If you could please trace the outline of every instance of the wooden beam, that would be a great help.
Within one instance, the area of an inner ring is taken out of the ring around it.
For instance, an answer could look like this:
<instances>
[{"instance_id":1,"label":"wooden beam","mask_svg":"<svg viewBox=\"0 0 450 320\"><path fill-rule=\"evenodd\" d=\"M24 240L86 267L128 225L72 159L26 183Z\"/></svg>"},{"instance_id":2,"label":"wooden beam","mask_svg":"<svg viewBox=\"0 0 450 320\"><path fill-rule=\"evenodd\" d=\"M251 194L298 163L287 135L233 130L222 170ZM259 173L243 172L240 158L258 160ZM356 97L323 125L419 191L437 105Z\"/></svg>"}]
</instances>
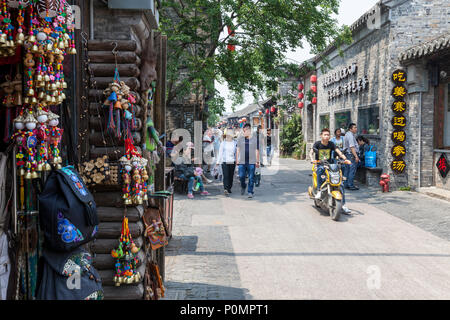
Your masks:
<instances>
[{"instance_id":1,"label":"wooden beam","mask_svg":"<svg viewBox=\"0 0 450 320\"><path fill-rule=\"evenodd\" d=\"M89 124L91 129L98 132L104 131L106 136L105 124L106 122L107 121L102 118L100 118L97 116L91 116L89 120ZM137 131L141 130L142 126L142 121L140 118L136 118L135 124L136 122L136 127L135 131Z\"/></svg>"},{"instance_id":2,"label":"wooden beam","mask_svg":"<svg viewBox=\"0 0 450 320\"><path fill-rule=\"evenodd\" d=\"M110 286L103 286L104 296L104 300L142 300L144 296L144 287L142 283L138 284L140 285L135 286L125 285L121 285L120 287Z\"/></svg>"},{"instance_id":3,"label":"wooden beam","mask_svg":"<svg viewBox=\"0 0 450 320\"><path fill-rule=\"evenodd\" d=\"M95 103L96 102L91 102L89 105L89 114L92 116L98 116L99 114L102 116L106 116L107 111L107 107L105 107L103 106L103 102ZM142 107L138 105L135 105L134 108L135 115L136 117L140 117L142 112Z\"/></svg>"},{"instance_id":4,"label":"wooden beam","mask_svg":"<svg viewBox=\"0 0 450 320\"><path fill-rule=\"evenodd\" d=\"M91 63L115 63L116 61L114 56L111 51L89 51L88 56ZM119 51L116 56L118 64L125 63L131 63L139 66L141 62L140 58L135 52L123 51Z\"/></svg>"},{"instance_id":5,"label":"wooden beam","mask_svg":"<svg viewBox=\"0 0 450 320\"><path fill-rule=\"evenodd\" d=\"M118 239L97 239L89 245L90 250L94 253L97 254L110 254L112 249L117 248L118 244ZM139 248L142 247L144 240L143 242L143 237L139 237L136 239L132 239Z\"/></svg>"},{"instance_id":6,"label":"wooden beam","mask_svg":"<svg viewBox=\"0 0 450 320\"><path fill-rule=\"evenodd\" d=\"M115 71L115 64L100 63L90 63L90 67L95 77L114 77ZM134 64L123 64L117 64L117 69L121 77L136 77L136 78L140 75L140 71L138 67Z\"/></svg>"},{"instance_id":7,"label":"wooden beam","mask_svg":"<svg viewBox=\"0 0 450 320\"><path fill-rule=\"evenodd\" d=\"M104 192L102 193L95 193L94 196L96 204L98 203L100 198L110 201L110 206L107 207L99 206L97 208L98 217L101 222L122 222L124 215L124 207L111 207L116 203L120 203L121 206L123 206L122 193L116 192ZM130 223L140 221L143 215L143 210L142 206L138 206L134 207L128 207L126 215ZM108 194L112 194L114 196L109 197Z\"/></svg>"},{"instance_id":8,"label":"wooden beam","mask_svg":"<svg viewBox=\"0 0 450 320\"><path fill-rule=\"evenodd\" d=\"M96 254L94 258L93 259L93 266L98 270L113 270L114 268L115 262L116 260L111 256L111 252L106 254ZM144 260L145 258L145 253L141 250L140 250L137 255L139 260L138 266L140 266ZM117 242L116 247L111 248L113 249L118 247L119 242L117 237Z\"/></svg>"},{"instance_id":9,"label":"wooden beam","mask_svg":"<svg viewBox=\"0 0 450 320\"><path fill-rule=\"evenodd\" d=\"M124 140L123 138L119 139L111 135L104 132L102 136L102 132L94 132L96 133L91 133L89 136L89 141L91 146L102 147L106 147L123 146L124 144ZM135 144L140 144L141 142L141 136L140 132L132 132L133 139Z\"/></svg>"},{"instance_id":10,"label":"wooden beam","mask_svg":"<svg viewBox=\"0 0 450 320\"><path fill-rule=\"evenodd\" d=\"M114 77L95 77L90 79L91 84L95 85L98 89L104 89L108 87L110 83L114 81ZM139 80L135 77L121 77L120 80L125 82L126 85L130 87L131 90L137 90L140 88L140 84Z\"/></svg>"},{"instance_id":11,"label":"wooden beam","mask_svg":"<svg viewBox=\"0 0 450 320\"><path fill-rule=\"evenodd\" d=\"M99 226L98 235L97 233L97 238L102 239L119 239L121 232L122 222L102 222ZM142 235L144 231L144 226L142 222L138 221L138 222L129 224L129 228L132 238L136 238Z\"/></svg>"},{"instance_id":12,"label":"wooden beam","mask_svg":"<svg viewBox=\"0 0 450 320\"><path fill-rule=\"evenodd\" d=\"M113 43L117 43L116 51L126 51L137 52L137 44L135 40L89 40L88 43L88 47L89 51L107 51L112 52L115 46Z\"/></svg>"},{"instance_id":13,"label":"wooden beam","mask_svg":"<svg viewBox=\"0 0 450 320\"><path fill-rule=\"evenodd\" d=\"M165 120L166 122L165 105L165 73L166 50L167 38L159 33L157 33L155 42L156 46L157 58L156 68L157 76L157 84L155 95L155 103L153 112L154 118L153 117L155 128L161 136L166 131ZM158 164L156 164L155 177L155 191L165 190L165 155L164 153L160 155L160 160Z\"/></svg>"}]
</instances>

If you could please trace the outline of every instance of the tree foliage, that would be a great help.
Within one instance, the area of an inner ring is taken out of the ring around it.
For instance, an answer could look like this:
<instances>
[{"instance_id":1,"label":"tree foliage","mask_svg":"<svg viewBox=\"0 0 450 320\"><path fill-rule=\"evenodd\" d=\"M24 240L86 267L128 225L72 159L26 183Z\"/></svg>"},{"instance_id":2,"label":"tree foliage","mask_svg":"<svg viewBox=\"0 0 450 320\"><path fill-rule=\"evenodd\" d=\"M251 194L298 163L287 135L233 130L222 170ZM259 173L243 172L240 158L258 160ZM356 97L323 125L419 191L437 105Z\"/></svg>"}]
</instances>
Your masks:
<instances>
[{"instance_id":1,"label":"tree foliage","mask_svg":"<svg viewBox=\"0 0 450 320\"><path fill-rule=\"evenodd\" d=\"M282 77L286 69L279 67L285 65L284 54L292 49L302 47L305 42L309 43L313 53L321 53L333 40L339 43L348 37L348 31L338 27L336 20L332 18L332 14L337 14L339 0L166 0L158 2L160 14L160 28L168 37L169 52L167 69L168 81L168 103L172 102L176 97L194 93L199 97L212 98L217 100L209 104L210 114L220 114L224 111L223 100L218 99L218 93L214 87L214 81L225 82L235 96L235 100L239 101L245 91L256 92L276 91L278 78ZM236 51L230 51L226 45L233 44Z\"/></svg>"},{"instance_id":2,"label":"tree foliage","mask_svg":"<svg viewBox=\"0 0 450 320\"><path fill-rule=\"evenodd\" d=\"M282 129L280 133L280 149L284 155L290 155L297 151L302 150L304 142L302 132L302 123L300 114L294 113L289 121L283 125Z\"/></svg>"}]
</instances>

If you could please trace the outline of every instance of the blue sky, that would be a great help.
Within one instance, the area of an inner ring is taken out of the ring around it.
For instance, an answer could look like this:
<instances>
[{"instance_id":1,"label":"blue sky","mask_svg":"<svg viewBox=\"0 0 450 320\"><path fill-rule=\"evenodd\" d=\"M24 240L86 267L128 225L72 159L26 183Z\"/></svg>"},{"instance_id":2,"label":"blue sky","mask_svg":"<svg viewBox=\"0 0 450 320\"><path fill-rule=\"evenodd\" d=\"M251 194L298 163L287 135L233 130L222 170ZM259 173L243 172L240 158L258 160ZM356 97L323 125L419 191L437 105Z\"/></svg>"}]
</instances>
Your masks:
<instances>
[{"instance_id":1,"label":"blue sky","mask_svg":"<svg viewBox=\"0 0 450 320\"><path fill-rule=\"evenodd\" d=\"M350 25L354 22L367 11L375 5L379 0L341 0L339 12L337 19L340 25ZM309 52L310 48L306 43L305 48L296 50L292 52L287 53L286 56L288 59L292 59L298 62L301 62L313 56ZM232 100L228 99L229 91L226 85L216 82L216 87L225 99L226 112L231 112L231 101ZM244 104L236 107L236 110L240 110L249 104L253 102L253 97L251 93L249 93L244 96L245 100Z\"/></svg>"}]
</instances>

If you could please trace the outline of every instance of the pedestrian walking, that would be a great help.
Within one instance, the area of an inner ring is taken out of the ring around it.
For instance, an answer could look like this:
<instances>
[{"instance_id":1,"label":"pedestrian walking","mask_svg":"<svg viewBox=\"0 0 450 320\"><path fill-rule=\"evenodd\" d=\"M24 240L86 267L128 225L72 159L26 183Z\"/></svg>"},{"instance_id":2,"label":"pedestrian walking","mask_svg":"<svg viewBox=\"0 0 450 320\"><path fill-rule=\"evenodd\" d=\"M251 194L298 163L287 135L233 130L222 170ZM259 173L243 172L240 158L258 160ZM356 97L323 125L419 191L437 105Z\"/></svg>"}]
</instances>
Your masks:
<instances>
[{"instance_id":1,"label":"pedestrian walking","mask_svg":"<svg viewBox=\"0 0 450 320\"><path fill-rule=\"evenodd\" d=\"M357 142L356 137L357 127L355 123L351 123L348 128L348 130L344 138L344 153L347 158L351 161L351 165L344 165L344 173L343 173L346 178L344 182L344 188L351 190L359 190L359 188L354 185L354 179L356 172L357 167L360 160L359 155L358 157L359 151L359 146Z\"/></svg>"},{"instance_id":2,"label":"pedestrian walking","mask_svg":"<svg viewBox=\"0 0 450 320\"><path fill-rule=\"evenodd\" d=\"M334 143L337 148L341 151L343 151L343 148L344 140L342 136L342 132L340 128L337 128L334 133L335 133L335 136L329 140ZM335 160L337 156L335 152L333 150L332 154L332 158L333 162Z\"/></svg>"},{"instance_id":3,"label":"pedestrian walking","mask_svg":"<svg viewBox=\"0 0 450 320\"><path fill-rule=\"evenodd\" d=\"M233 176L235 171L236 163L236 157L237 145L233 138L234 137L234 133L233 129L227 129L224 134L224 138L219 148L216 166L221 166L223 175L223 179L224 193L227 196L233 192L231 190L233 185Z\"/></svg>"},{"instance_id":4,"label":"pedestrian walking","mask_svg":"<svg viewBox=\"0 0 450 320\"><path fill-rule=\"evenodd\" d=\"M243 128L243 136L237 139L237 146L236 163L238 167L239 171L239 175L241 186L241 195L244 195L247 187L246 182L246 175L248 174L249 179L248 184L248 198L253 198L254 194L253 188L254 188L255 169L260 167L258 143L256 135L252 134L251 125L247 123Z\"/></svg>"},{"instance_id":5,"label":"pedestrian walking","mask_svg":"<svg viewBox=\"0 0 450 320\"><path fill-rule=\"evenodd\" d=\"M267 162L269 166L271 165L272 161L273 150L272 141L272 133L271 128L269 128L267 129L266 146L266 150Z\"/></svg>"},{"instance_id":6,"label":"pedestrian walking","mask_svg":"<svg viewBox=\"0 0 450 320\"><path fill-rule=\"evenodd\" d=\"M261 167L264 166L263 161L263 152L259 152L259 158L260 166L259 168L255 168L255 186L259 188L261 181ZM259 126L258 124L256 133L257 141L257 149L260 150L264 150L264 136L262 132L262 128L260 124Z\"/></svg>"}]
</instances>

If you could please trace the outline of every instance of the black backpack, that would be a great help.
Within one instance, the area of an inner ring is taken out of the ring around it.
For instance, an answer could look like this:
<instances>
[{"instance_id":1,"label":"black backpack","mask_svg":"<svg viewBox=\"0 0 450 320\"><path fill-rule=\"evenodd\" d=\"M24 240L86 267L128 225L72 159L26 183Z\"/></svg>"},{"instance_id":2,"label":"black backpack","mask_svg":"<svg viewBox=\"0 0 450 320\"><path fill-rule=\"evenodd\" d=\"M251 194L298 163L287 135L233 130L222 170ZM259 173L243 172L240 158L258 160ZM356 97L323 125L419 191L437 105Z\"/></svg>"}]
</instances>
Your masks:
<instances>
[{"instance_id":1,"label":"black backpack","mask_svg":"<svg viewBox=\"0 0 450 320\"><path fill-rule=\"evenodd\" d=\"M98 219L96 205L93 197L72 165L58 170L52 171L46 183L42 192L39 196L39 217L41 229L44 235L44 246L50 249L62 252L70 251L92 240L95 236L98 230Z\"/></svg>"}]
</instances>

